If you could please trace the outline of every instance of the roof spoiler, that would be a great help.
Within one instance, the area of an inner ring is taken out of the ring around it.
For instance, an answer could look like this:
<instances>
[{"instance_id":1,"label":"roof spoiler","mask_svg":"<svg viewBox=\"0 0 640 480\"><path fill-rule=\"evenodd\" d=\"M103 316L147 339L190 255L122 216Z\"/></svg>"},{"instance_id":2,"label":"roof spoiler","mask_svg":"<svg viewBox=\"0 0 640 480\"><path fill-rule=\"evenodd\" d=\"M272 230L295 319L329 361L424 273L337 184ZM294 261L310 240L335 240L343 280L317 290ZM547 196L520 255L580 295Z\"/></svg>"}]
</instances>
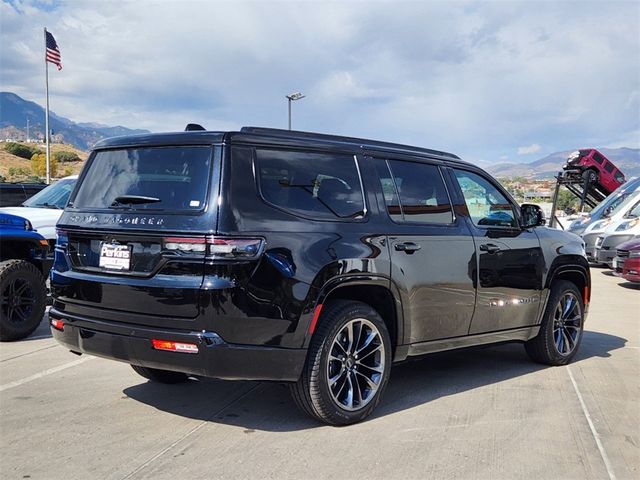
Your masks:
<instances>
[{"instance_id":1,"label":"roof spoiler","mask_svg":"<svg viewBox=\"0 0 640 480\"><path fill-rule=\"evenodd\" d=\"M206 129L200 125L198 125L200 124L190 123L186 125L185 130L186 131L206 131Z\"/></svg>"}]
</instances>

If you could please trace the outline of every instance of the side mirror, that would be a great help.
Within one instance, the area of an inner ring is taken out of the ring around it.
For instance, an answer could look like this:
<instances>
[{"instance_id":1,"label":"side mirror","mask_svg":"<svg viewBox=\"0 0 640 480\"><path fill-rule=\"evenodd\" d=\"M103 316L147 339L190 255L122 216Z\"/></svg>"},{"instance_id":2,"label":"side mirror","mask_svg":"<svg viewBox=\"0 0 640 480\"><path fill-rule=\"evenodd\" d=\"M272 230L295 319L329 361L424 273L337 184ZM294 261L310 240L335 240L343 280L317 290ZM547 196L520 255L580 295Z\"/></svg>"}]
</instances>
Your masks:
<instances>
[{"instance_id":1,"label":"side mirror","mask_svg":"<svg viewBox=\"0 0 640 480\"><path fill-rule=\"evenodd\" d=\"M520 216L521 224L522 228L529 228L544 225L545 223L544 213L538 205L530 204L523 204L520 208L521 215Z\"/></svg>"}]
</instances>

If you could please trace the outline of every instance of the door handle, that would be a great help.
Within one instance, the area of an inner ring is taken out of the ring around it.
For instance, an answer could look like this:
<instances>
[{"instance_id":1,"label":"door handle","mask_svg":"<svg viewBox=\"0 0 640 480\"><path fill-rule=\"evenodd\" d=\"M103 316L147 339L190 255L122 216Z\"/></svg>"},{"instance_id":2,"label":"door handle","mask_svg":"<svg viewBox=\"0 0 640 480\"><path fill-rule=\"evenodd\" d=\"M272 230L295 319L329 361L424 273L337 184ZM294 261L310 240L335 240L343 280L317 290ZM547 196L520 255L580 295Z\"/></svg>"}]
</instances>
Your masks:
<instances>
[{"instance_id":1,"label":"door handle","mask_svg":"<svg viewBox=\"0 0 640 480\"><path fill-rule=\"evenodd\" d=\"M483 244L479 246L480 251L482 251L491 254L501 251L500 247L494 244Z\"/></svg>"},{"instance_id":2,"label":"door handle","mask_svg":"<svg viewBox=\"0 0 640 480\"><path fill-rule=\"evenodd\" d=\"M398 243L394 245L395 250L398 251L402 251L408 254L412 254L416 251L420 250L421 246L415 243L411 242L405 242L403 243Z\"/></svg>"}]
</instances>

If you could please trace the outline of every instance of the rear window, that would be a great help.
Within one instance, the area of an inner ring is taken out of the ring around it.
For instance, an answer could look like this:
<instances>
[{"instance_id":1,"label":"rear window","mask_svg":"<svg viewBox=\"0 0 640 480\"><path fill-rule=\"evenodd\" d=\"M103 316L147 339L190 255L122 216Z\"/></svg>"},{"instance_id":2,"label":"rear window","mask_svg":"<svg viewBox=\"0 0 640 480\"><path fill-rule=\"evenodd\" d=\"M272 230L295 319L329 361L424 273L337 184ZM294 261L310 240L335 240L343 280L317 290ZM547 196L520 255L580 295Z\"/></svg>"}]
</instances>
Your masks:
<instances>
[{"instance_id":1,"label":"rear window","mask_svg":"<svg viewBox=\"0 0 640 480\"><path fill-rule=\"evenodd\" d=\"M73 201L74 208L154 210L175 211L201 211L205 206L212 161L212 149L208 146L182 146L180 147L164 147L134 148L98 151L95 155Z\"/></svg>"},{"instance_id":2,"label":"rear window","mask_svg":"<svg viewBox=\"0 0 640 480\"><path fill-rule=\"evenodd\" d=\"M618 182L623 183L624 183L625 179L624 175L619 171L616 171L614 175L615 178Z\"/></svg>"},{"instance_id":3,"label":"rear window","mask_svg":"<svg viewBox=\"0 0 640 480\"><path fill-rule=\"evenodd\" d=\"M269 150L258 149L256 153L258 167L260 190L263 198L269 203L292 213L319 220L360 219L364 216L364 202L357 163L353 155Z\"/></svg>"}]
</instances>

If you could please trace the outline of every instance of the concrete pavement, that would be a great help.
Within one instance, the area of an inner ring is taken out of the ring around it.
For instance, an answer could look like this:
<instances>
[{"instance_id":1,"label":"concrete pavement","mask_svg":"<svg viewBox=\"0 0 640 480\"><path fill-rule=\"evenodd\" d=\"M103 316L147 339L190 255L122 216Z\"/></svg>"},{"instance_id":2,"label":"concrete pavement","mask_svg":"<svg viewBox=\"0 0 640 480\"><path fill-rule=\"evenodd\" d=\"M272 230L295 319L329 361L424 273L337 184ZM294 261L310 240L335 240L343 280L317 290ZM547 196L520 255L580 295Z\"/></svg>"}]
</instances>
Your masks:
<instances>
[{"instance_id":1,"label":"concrete pavement","mask_svg":"<svg viewBox=\"0 0 640 480\"><path fill-rule=\"evenodd\" d=\"M529 362L521 345L507 345L438 354L394 367L383 402L370 420L350 427L337 428L320 425L298 412L285 386L269 383L202 380L174 386L148 383L125 364L68 353L51 339L45 322L30 339L0 345L0 476L5 479L271 478L309 478L578 479L640 479L640 289L594 267L592 305L581 350L570 367L549 368Z\"/></svg>"}]
</instances>

